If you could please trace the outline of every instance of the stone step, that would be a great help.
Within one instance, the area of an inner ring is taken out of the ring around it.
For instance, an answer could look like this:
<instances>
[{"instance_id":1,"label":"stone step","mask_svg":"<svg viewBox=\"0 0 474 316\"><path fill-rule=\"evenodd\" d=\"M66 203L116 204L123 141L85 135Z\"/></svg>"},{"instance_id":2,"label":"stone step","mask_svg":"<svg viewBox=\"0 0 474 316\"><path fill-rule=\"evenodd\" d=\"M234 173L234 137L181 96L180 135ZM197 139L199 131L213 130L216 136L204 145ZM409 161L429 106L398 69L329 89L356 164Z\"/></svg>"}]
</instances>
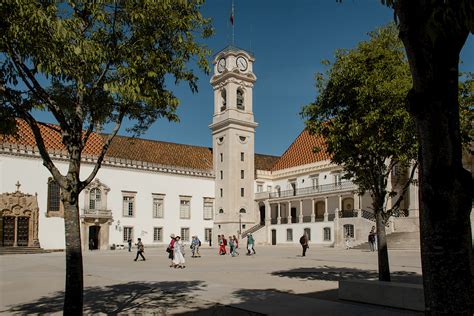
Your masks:
<instances>
[{"instance_id":1,"label":"stone step","mask_svg":"<svg viewBox=\"0 0 474 316\"><path fill-rule=\"evenodd\" d=\"M390 234L386 236L387 240L388 249L420 249L419 232L396 232ZM352 248L356 249L370 249L369 242L365 242Z\"/></svg>"},{"instance_id":2,"label":"stone step","mask_svg":"<svg viewBox=\"0 0 474 316\"><path fill-rule=\"evenodd\" d=\"M33 247L0 247L0 255L19 254L26 254L45 253L49 253L50 251L42 249L43 248Z\"/></svg>"}]
</instances>

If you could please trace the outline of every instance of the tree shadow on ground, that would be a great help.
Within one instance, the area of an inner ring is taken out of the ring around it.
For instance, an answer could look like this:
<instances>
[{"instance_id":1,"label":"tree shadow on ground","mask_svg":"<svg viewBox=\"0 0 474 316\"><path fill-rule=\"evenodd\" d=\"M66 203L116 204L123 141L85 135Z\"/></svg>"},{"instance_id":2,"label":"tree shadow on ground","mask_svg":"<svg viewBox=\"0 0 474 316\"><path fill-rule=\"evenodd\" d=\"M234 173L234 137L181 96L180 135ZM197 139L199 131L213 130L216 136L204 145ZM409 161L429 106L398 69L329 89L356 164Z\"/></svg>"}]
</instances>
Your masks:
<instances>
[{"instance_id":1,"label":"tree shadow on ground","mask_svg":"<svg viewBox=\"0 0 474 316\"><path fill-rule=\"evenodd\" d=\"M125 314L130 313L135 314L135 311L143 311L147 314L163 315L167 314L167 309L180 308L192 308L195 297L195 292L202 290L206 286L203 281L172 281L170 282L132 282L99 287L89 287L84 290L84 306L83 310L84 314L96 314L100 313L109 314ZM56 292L50 296L46 296L29 303L13 306L3 312L9 313L30 314L46 314L62 312L64 299L64 292Z\"/></svg>"},{"instance_id":2,"label":"tree shadow on ground","mask_svg":"<svg viewBox=\"0 0 474 316\"><path fill-rule=\"evenodd\" d=\"M328 266L324 265L324 266L312 268L299 268L288 270L271 272L271 275L283 277L311 280L337 281L354 279L363 280L369 280L378 279L378 272L375 270L366 270L353 268L337 267ZM422 275L415 272L403 271L391 272L391 278L392 282L399 282L415 284L422 284Z\"/></svg>"}]
</instances>

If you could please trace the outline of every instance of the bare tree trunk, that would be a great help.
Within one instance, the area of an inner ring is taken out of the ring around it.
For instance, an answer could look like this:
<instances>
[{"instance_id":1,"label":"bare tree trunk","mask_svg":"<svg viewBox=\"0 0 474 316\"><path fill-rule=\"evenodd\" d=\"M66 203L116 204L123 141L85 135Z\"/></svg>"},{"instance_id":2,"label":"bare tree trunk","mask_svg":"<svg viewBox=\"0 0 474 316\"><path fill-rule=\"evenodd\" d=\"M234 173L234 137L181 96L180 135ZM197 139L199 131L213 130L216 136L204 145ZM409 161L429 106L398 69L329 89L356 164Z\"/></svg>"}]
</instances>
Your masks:
<instances>
[{"instance_id":1,"label":"bare tree trunk","mask_svg":"<svg viewBox=\"0 0 474 316\"><path fill-rule=\"evenodd\" d=\"M439 7L439 2L406 0L399 2L395 10L400 20L400 36L404 43L411 69L413 80L413 87L408 96L410 116L415 120L420 148L419 156L420 202L420 228L422 265L426 314L431 315L473 315L474 311L473 261L470 220L472 183L471 175L462 166L462 154L460 132L458 94L458 71L459 55L469 33L463 23L453 18L460 7L449 10ZM447 19L432 21L436 11L454 15ZM450 6L461 2L451 1Z\"/></svg>"},{"instance_id":2,"label":"bare tree trunk","mask_svg":"<svg viewBox=\"0 0 474 316\"><path fill-rule=\"evenodd\" d=\"M385 281L390 282L391 280L390 275L390 271L388 253L386 237L385 225L382 214L380 210L379 210L375 212L376 214L376 226L377 232L378 254L378 267L379 281Z\"/></svg>"},{"instance_id":3,"label":"bare tree trunk","mask_svg":"<svg viewBox=\"0 0 474 316\"><path fill-rule=\"evenodd\" d=\"M73 187L71 191L63 193L64 216L65 228L66 252L66 281L65 290L64 311L64 315L82 315L83 303L83 268L80 229L79 212L78 198L79 194Z\"/></svg>"}]
</instances>

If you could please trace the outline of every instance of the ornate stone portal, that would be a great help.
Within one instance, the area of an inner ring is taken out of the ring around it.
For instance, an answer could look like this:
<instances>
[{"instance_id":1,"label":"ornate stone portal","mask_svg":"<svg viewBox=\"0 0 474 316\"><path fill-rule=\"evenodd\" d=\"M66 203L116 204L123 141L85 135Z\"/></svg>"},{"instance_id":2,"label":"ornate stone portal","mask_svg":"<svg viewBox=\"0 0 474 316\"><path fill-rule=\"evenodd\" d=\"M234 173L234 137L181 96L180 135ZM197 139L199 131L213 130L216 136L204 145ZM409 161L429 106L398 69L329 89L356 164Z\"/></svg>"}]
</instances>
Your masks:
<instances>
[{"instance_id":1,"label":"ornate stone portal","mask_svg":"<svg viewBox=\"0 0 474 316\"><path fill-rule=\"evenodd\" d=\"M0 247L40 247L38 236L38 220L39 210L38 206L37 195L26 194L21 192L19 182L16 183L17 189L15 193L6 193L0 194Z\"/></svg>"}]
</instances>

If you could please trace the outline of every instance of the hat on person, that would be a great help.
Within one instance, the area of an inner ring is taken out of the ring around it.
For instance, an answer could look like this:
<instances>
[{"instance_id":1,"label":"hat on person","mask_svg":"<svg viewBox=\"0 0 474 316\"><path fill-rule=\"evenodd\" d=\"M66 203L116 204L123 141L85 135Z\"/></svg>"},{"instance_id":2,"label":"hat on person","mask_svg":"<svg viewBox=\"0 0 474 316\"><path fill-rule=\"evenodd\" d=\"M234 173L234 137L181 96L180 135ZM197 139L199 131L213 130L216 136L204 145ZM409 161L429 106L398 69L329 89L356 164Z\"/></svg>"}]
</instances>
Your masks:
<instances>
[{"instance_id":1,"label":"hat on person","mask_svg":"<svg viewBox=\"0 0 474 316\"><path fill-rule=\"evenodd\" d=\"M170 238L175 238L175 235L174 234L170 234Z\"/></svg>"}]
</instances>

